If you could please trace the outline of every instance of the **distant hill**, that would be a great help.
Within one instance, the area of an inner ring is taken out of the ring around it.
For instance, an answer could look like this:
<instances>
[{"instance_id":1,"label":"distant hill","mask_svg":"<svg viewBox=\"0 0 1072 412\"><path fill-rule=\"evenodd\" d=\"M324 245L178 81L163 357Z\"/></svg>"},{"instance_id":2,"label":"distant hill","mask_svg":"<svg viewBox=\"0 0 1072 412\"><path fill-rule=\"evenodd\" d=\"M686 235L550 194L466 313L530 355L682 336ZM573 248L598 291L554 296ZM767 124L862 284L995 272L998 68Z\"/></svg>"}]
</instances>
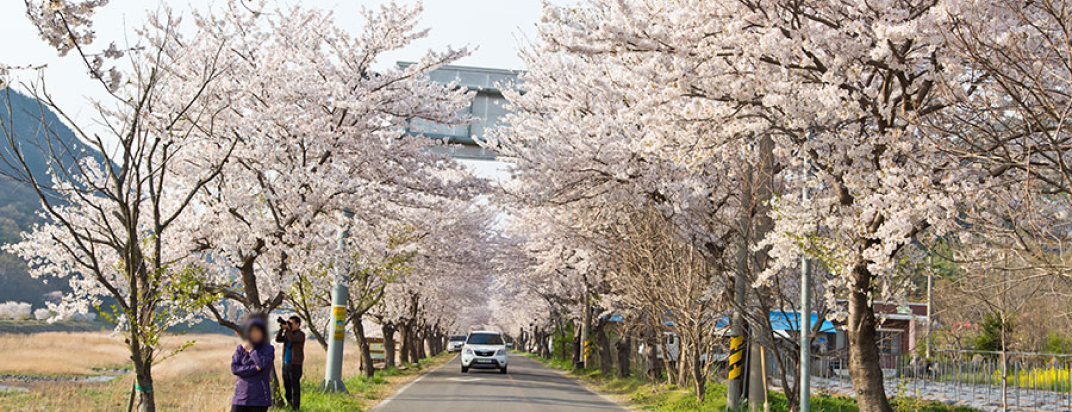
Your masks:
<instances>
[{"instance_id":1,"label":"distant hill","mask_svg":"<svg viewBox=\"0 0 1072 412\"><path fill-rule=\"evenodd\" d=\"M0 205L0 245L18 242L23 232L42 222L40 215L41 205L37 194L20 180L25 175L2 160L11 158L11 150L6 131L11 131L22 148L29 166L37 177L46 175L50 150L58 153L62 163L68 167L84 156L94 156L103 164L103 158L95 149L79 140L73 131L62 122L57 115L32 98L14 91L0 88L0 155ZM66 282L53 279L49 283L30 277L26 263L16 256L0 251L0 302L13 301L30 303L35 309L44 307L49 295L66 290ZM100 319L94 322L66 322L47 326L38 322L22 322L0 321L0 333L21 333L51 330L97 330L109 326ZM192 326L180 325L169 329L174 332L217 333L231 334L230 330L210 320ZM46 133L52 133L52 143L63 143L49 148ZM10 120L8 105L10 99Z\"/></svg>"},{"instance_id":2,"label":"distant hill","mask_svg":"<svg viewBox=\"0 0 1072 412\"><path fill-rule=\"evenodd\" d=\"M20 180L24 175L16 165L8 164L4 160L11 159L11 148L7 139L8 132L12 132L26 157L27 164L37 176L44 176L48 169L49 150L58 153L64 165L73 165L76 159L86 155L95 156L97 152L76 138L74 133L51 111L34 99L9 89L0 89L0 177L0 244L7 244L19 241L22 232L42 221L38 213L41 206L37 194ZM0 251L0 297L0 301L18 301L30 303L36 308L43 307L47 294L61 289L64 285L54 281L49 284L29 276L25 262L10 254ZM53 143L62 142L61 146L54 143L51 148L47 145L49 133L54 136Z\"/></svg>"}]
</instances>

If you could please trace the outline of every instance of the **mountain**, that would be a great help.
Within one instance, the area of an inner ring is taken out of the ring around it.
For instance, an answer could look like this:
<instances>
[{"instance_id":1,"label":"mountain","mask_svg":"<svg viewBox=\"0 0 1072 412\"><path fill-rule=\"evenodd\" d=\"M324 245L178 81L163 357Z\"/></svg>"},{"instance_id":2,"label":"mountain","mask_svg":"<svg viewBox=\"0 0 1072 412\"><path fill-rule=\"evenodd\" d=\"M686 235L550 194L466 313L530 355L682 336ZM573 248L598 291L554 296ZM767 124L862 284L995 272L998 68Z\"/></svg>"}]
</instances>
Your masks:
<instances>
[{"instance_id":1,"label":"mountain","mask_svg":"<svg viewBox=\"0 0 1072 412\"><path fill-rule=\"evenodd\" d=\"M50 111L36 100L12 90L0 88L0 245L17 242L24 231L43 221L39 214L41 207L38 195L20 179L19 168L4 162L11 159L11 146L8 141L9 131L23 151L27 164L36 177L45 176L49 166L50 153L59 153L60 163L68 168L85 155L96 157L99 163L104 163L103 155L77 138L74 132L63 123L56 114ZM17 256L0 251L0 302L14 301L30 303L35 309L44 307L51 294L66 290L66 282L53 279L48 283L30 276L25 262ZM9 332L21 333L50 330L74 330L97 329L108 325L98 318L97 322L67 323L55 325L16 324L8 323L0 325L0 333ZM178 325L168 330L178 333L215 333L232 334L231 330L210 321L192 325ZM104 307L110 306L111 298L104 298ZM51 135L52 148L47 144Z\"/></svg>"},{"instance_id":2,"label":"mountain","mask_svg":"<svg viewBox=\"0 0 1072 412\"><path fill-rule=\"evenodd\" d=\"M20 235L42 220L38 213L41 207L37 194L21 180L25 177L17 165L7 162L13 159L8 136L12 136L24 153L27 164L36 176L45 176L48 167L49 151L57 153L63 165L73 165L76 159L87 155L94 156L97 152L76 138L75 134L61 121L58 116L36 100L11 89L0 89L0 245L18 242ZM31 303L35 308L43 306L48 294L62 288L61 282L46 283L39 279L31 278L28 273L26 263L19 258L6 252L0 252L0 298L0 302L18 301ZM48 136L52 136L50 149Z\"/></svg>"}]
</instances>

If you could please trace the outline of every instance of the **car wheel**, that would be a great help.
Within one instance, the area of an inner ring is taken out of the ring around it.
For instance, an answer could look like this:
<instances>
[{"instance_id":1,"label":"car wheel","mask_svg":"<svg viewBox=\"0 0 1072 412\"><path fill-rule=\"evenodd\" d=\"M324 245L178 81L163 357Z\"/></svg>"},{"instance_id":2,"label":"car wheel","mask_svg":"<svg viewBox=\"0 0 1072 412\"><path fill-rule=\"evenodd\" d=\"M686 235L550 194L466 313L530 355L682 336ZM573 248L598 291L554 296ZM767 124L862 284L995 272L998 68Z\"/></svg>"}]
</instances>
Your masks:
<instances>
[{"instance_id":1,"label":"car wheel","mask_svg":"<svg viewBox=\"0 0 1072 412\"><path fill-rule=\"evenodd\" d=\"M469 368L465 366L462 366L461 368L461 372L464 373L468 373Z\"/></svg>"},{"instance_id":2,"label":"car wheel","mask_svg":"<svg viewBox=\"0 0 1072 412\"><path fill-rule=\"evenodd\" d=\"M499 374L506 374L507 372L507 367L505 366L501 368L499 372L501 373Z\"/></svg>"}]
</instances>

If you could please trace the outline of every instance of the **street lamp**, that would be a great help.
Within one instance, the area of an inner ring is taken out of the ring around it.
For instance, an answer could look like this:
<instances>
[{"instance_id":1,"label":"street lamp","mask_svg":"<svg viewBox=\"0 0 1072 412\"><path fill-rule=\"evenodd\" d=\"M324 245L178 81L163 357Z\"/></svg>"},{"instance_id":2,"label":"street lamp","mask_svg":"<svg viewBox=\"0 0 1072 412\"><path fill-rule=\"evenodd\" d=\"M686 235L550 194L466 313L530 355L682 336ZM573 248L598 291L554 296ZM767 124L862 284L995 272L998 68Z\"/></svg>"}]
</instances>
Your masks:
<instances>
[{"instance_id":1,"label":"street lamp","mask_svg":"<svg viewBox=\"0 0 1072 412\"><path fill-rule=\"evenodd\" d=\"M807 255L807 250L803 250L801 258L801 272L800 337L800 362L799 367L800 385L799 412L810 412L810 372L811 318L810 292L811 284L810 274L811 270L811 262ZM802 203L810 202L806 178L802 191ZM810 175L810 166L805 175ZM812 242L809 238L808 245ZM816 322L822 322L818 318Z\"/></svg>"}]
</instances>

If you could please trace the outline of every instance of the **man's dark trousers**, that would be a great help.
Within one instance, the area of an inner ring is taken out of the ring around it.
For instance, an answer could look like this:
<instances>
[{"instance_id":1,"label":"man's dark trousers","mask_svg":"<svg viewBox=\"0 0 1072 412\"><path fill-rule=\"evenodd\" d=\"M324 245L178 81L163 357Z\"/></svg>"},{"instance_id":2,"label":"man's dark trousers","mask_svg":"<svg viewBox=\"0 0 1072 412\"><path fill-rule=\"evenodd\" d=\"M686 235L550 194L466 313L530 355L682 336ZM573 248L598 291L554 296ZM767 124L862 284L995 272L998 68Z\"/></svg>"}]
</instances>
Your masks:
<instances>
[{"instance_id":1,"label":"man's dark trousers","mask_svg":"<svg viewBox=\"0 0 1072 412\"><path fill-rule=\"evenodd\" d=\"M301 388L302 364L284 364L282 368L282 378L284 387L285 395L287 402L293 410L300 410Z\"/></svg>"}]
</instances>

